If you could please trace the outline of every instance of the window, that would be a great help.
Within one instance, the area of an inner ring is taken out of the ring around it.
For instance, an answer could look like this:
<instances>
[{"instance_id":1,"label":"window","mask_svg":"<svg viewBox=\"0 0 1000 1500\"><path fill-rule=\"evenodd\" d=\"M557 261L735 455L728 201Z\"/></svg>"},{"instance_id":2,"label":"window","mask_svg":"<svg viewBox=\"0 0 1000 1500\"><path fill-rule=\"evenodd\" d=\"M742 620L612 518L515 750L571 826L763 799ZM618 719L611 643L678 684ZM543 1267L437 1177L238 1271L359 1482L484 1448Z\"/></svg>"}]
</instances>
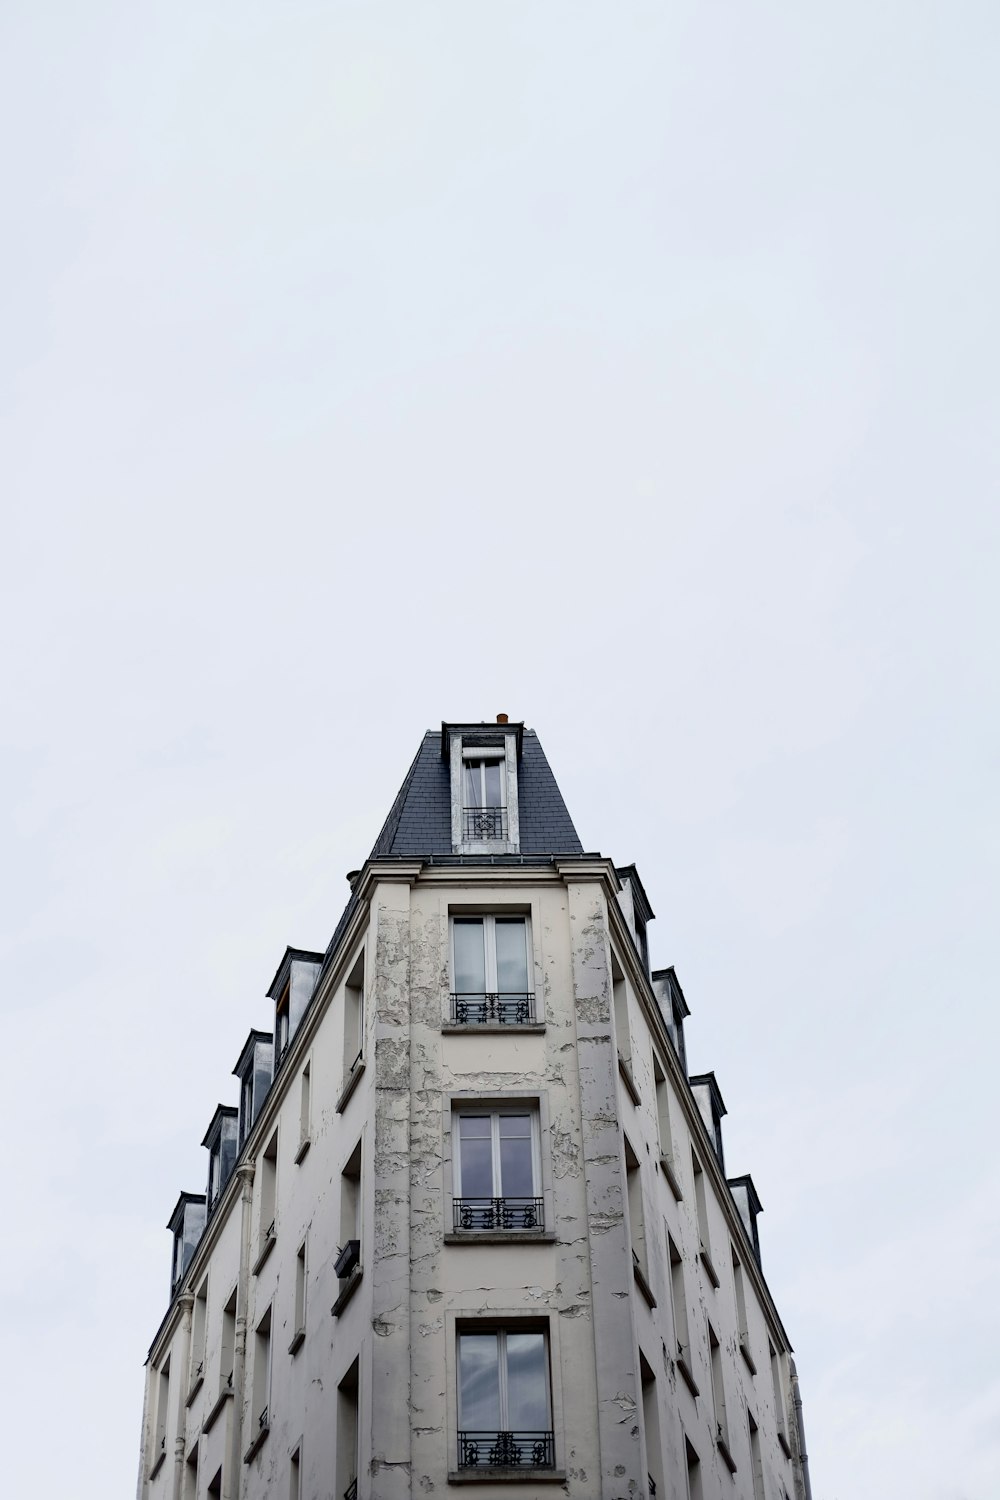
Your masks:
<instances>
[{"instance_id":1,"label":"window","mask_svg":"<svg viewBox=\"0 0 1000 1500\"><path fill-rule=\"evenodd\" d=\"M359 1377L359 1362L356 1358L338 1386L337 1399L336 1496L343 1496L345 1500L356 1500L358 1464L359 1401L358 1397Z\"/></svg>"},{"instance_id":2,"label":"window","mask_svg":"<svg viewBox=\"0 0 1000 1500\"><path fill-rule=\"evenodd\" d=\"M461 1330L458 1335L458 1469L463 1470L482 1468L554 1468L554 1436L552 1432L547 1337L542 1328L512 1326L503 1328Z\"/></svg>"},{"instance_id":3,"label":"window","mask_svg":"<svg viewBox=\"0 0 1000 1500\"><path fill-rule=\"evenodd\" d=\"M748 1421L751 1462L751 1468L754 1500L765 1500L765 1494L759 1432L757 1423L748 1408L747 1415Z\"/></svg>"},{"instance_id":4,"label":"window","mask_svg":"<svg viewBox=\"0 0 1000 1500\"><path fill-rule=\"evenodd\" d=\"M251 1416L251 1444L243 1458L248 1463L261 1445L269 1430L271 1421L269 1398L271 1367L271 1310L270 1305L258 1324L254 1334Z\"/></svg>"},{"instance_id":5,"label":"window","mask_svg":"<svg viewBox=\"0 0 1000 1500\"><path fill-rule=\"evenodd\" d=\"M155 1470L165 1457L168 1409L170 1393L170 1360L169 1355L159 1370L156 1379L156 1411L154 1444L151 1462L151 1470Z\"/></svg>"},{"instance_id":6,"label":"window","mask_svg":"<svg viewBox=\"0 0 1000 1500\"><path fill-rule=\"evenodd\" d=\"M240 1081L239 1146L241 1150L251 1130L271 1085L274 1069L274 1034L251 1030L239 1059L233 1071Z\"/></svg>"},{"instance_id":7,"label":"window","mask_svg":"<svg viewBox=\"0 0 1000 1500\"><path fill-rule=\"evenodd\" d=\"M224 1308L221 1339L220 1382L220 1395L233 1387L233 1379L235 1351L237 1298L237 1289L234 1288Z\"/></svg>"},{"instance_id":8,"label":"window","mask_svg":"<svg viewBox=\"0 0 1000 1500\"><path fill-rule=\"evenodd\" d=\"M778 1440L786 1457L791 1458L791 1449L788 1442L785 1407L783 1375L780 1358L769 1340L769 1352Z\"/></svg>"},{"instance_id":9,"label":"window","mask_svg":"<svg viewBox=\"0 0 1000 1500\"><path fill-rule=\"evenodd\" d=\"M734 1248L732 1248L732 1261L738 1330L738 1340L740 1352L752 1375L756 1375L756 1366L750 1351L744 1278L742 1265Z\"/></svg>"},{"instance_id":10,"label":"window","mask_svg":"<svg viewBox=\"0 0 1000 1500\"><path fill-rule=\"evenodd\" d=\"M341 1172L340 1243L334 1269L340 1281L340 1292L331 1310L337 1316L351 1296L361 1276L361 1141L358 1142Z\"/></svg>"},{"instance_id":11,"label":"window","mask_svg":"<svg viewBox=\"0 0 1000 1500\"><path fill-rule=\"evenodd\" d=\"M619 1061L629 1067L631 1060L630 1032L628 1014L628 999L626 982L616 960L612 961L613 1002L615 1037Z\"/></svg>"},{"instance_id":12,"label":"window","mask_svg":"<svg viewBox=\"0 0 1000 1500\"><path fill-rule=\"evenodd\" d=\"M275 1025L275 1073L280 1065L288 1046L290 1039L290 980L285 986L276 1004Z\"/></svg>"},{"instance_id":13,"label":"window","mask_svg":"<svg viewBox=\"0 0 1000 1500\"><path fill-rule=\"evenodd\" d=\"M648 1492L650 1497L655 1497L663 1485L662 1458L660 1445L658 1399L655 1375L652 1367L640 1349L640 1366L643 1418L647 1463Z\"/></svg>"},{"instance_id":14,"label":"window","mask_svg":"<svg viewBox=\"0 0 1000 1500\"><path fill-rule=\"evenodd\" d=\"M197 1440L194 1447L188 1455L185 1462L183 1485L183 1494L184 1500L197 1500L198 1486L198 1447Z\"/></svg>"},{"instance_id":15,"label":"window","mask_svg":"<svg viewBox=\"0 0 1000 1500\"><path fill-rule=\"evenodd\" d=\"M689 1500L703 1500L703 1492L700 1460L698 1454L685 1436L686 1461L688 1490Z\"/></svg>"},{"instance_id":16,"label":"window","mask_svg":"<svg viewBox=\"0 0 1000 1500\"><path fill-rule=\"evenodd\" d=\"M719 1280L712 1261L711 1255L707 1198L703 1169L696 1155L692 1152L692 1167L694 1179L697 1217L700 1243L700 1257L713 1287L718 1288Z\"/></svg>"},{"instance_id":17,"label":"window","mask_svg":"<svg viewBox=\"0 0 1000 1500\"><path fill-rule=\"evenodd\" d=\"M472 752L469 758L463 758L462 793L462 842L506 841L508 837L506 782L503 750L493 752Z\"/></svg>"},{"instance_id":18,"label":"window","mask_svg":"<svg viewBox=\"0 0 1000 1500\"><path fill-rule=\"evenodd\" d=\"M534 1020L534 997L530 983L531 964L528 923L524 916L488 915L452 918L453 988L451 995L451 1020L459 1024L524 1024Z\"/></svg>"},{"instance_id":19,"label":"window","mask_svg":"<svg viewBox=\"0 0 1000 1500\"><path fill-rule=\"evenodd\" d=\"M208 1282L206 1278L196 1294L193 1309L190 1362L191 1366L191 1376L189 1386L189 1402L204 1381L206 1347Z\"/></svg>"},{"instance_id":20,"label":"window","mask_svg":"<svg viewBox=\"0 0 1000 1500\"><path fill-rule=\"evenodd\" d=\"M628 1223L634 1272L641 1291L651 1306L656 1306L648 1283L647 1257L640 1162L627 1137L624 1137Z\"/></svg>"},{"instance_id":21,"label":"window","mask_svg":"<svg viewBox=\"0 0 1000 1500\"><path fill-rule=\"evenodd\" d=\"M345 984L344 995L344 1080L346 1085L356 1072L363 1059L364 1043L364 993L365 973L364 952L361 951Z\"/></svg>"},{"instance_id":22,"label":"window","mask_svg":"<svg viewBox=\"0 0 1000 1500\"><path fill-rule=\"evenodd\" d=\"M290 1456L289 1475L289 1500L301 1500L300 1449L296 1449Z\"/></svg>"},{"instance_id":23,"label":"window","mask_svg":"<svg viewBox=\"0 0 1000 1500\"><path fill-rule=\"evenodd\" d=\"M729 1445L729 1434L722 1363L722 1353L717 1335L711 1323L708 1323L708 1336L715 1425L717 1446L731 1473L736 1471L736 1465L732 1457Z\"/></svg>"},{"instance_id":24,"label":"window","mask_svg":"<svg viewBox=\"0 0 1000 1500\"><path fill-rule=\"evenodd\" d=\"M653 1067L658 1121L660 1156L660 1163L675 1198L680 1201L683 1196L675 1166L670 1109L670 1093L664 1066L654 1049L653 1056Z\"/></svg>"},{"instance_id":25,"label":"window","mask_svg":"<svg viewBox=\"0 0 1000 1500\"><path fill-rule=\"evenodd\" d=\"M260 1205L258 1255L254 1270L256 1275L275 1242L276 1236L276 1187L278 1144L278 1135L276 1130L260 1158Z\"/></svg>"},{"instance_id":26,"label":"window","mask_svg":"<svg viewBox=\"0 0 1000 1500\"><path fill-rule=\"evenodd\" d=\"M295 1159L297 1165L302 1161L309 1147L311 1138L311 1060L303 1067L300 1083L300 1123L299 1146Z\"/></svg>"},{"instance_id":27,"label":"window","mask_svg":"<svg viewBox=\"0 0 1000 1500\"><path fill-rule=\"evenodd\" d=\"M544 1210L540 1187L538 1111L512 1106L492 1109L463 1109L455 1115L456 1146L454 1176L453 1222L455 1231L543 1230Z\"/></svg>"},{"instance_id":28,"label":"window","mask_svg":"<svg viewBox=\"0 0 1000 1500\"><path fill-rule=\"evenodd\" d=\"M671 1283L671 1297L674 1331L675 1357L677 1365L691 1393L697 1398L699 1391L694 1379L691 1356L689 1324L683 1262L682 1255L668 1232L667 1238Z\"/></svg>"},{"instance_id":29,"label":"window","mask_svg":"<svg viewBox=\"0 0 1000 1500\"><path fill-rule=\"evenodd\" d=\"M307 1287L306 1272L306 1242L302 1243L297 1253L295 1268L295 1277L294 1334L288 1351L294 1354L304 1340L306 1324L306 1293Z\"/></svg>"},{"instance_id":30,"label":"window","mask_svg":"<svg viewBox=\"0 0 1000 1500\"><path fill-rule=\"evenodd\" d=\"M216 1473L209 1482L206 1493L210 1500L219 1500L222 1494L222 1485L223 1471L221 1465Z\"/></svg>"}]
</instances>

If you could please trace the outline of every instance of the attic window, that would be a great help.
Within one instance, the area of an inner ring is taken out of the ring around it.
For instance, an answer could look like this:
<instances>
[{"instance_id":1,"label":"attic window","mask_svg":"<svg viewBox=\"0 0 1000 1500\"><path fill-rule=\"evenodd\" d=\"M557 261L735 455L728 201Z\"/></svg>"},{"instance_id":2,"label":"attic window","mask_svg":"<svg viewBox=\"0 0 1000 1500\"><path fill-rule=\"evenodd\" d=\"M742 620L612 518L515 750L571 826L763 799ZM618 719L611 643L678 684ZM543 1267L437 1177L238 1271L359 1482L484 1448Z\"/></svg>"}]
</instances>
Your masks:
<instances>
[{"instance_id":1,"label":"attic window","mask_svg":"<svg viewBox=\"0 0 1000 1500\"><path fill-rule=\"evenodd\" d=\"M520 726L501 725L495 729L485 726L445 726L446 747L445 758L450 762L452 849L457 854L515 854L520 852L517 778Z\"/></svg>"}]
</instances>

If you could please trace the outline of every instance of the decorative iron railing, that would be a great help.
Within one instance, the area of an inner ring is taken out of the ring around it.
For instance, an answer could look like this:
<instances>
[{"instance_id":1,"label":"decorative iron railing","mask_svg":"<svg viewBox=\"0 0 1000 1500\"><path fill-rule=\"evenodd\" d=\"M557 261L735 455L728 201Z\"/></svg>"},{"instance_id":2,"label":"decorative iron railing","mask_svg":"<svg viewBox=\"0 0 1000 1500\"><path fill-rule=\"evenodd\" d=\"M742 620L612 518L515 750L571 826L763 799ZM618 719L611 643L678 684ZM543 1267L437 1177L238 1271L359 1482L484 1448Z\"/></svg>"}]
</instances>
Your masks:
<instances>
[{"instance_id":1,"label":"decorative iron railing","mask_svg":"<svg viewBox=\"0 0 1000 1500\"><path fill-rule=\"evenodd\" d=\"M453 1223L456 1231L519 1230L538 1230L544 1228L543 1198L539 1197L463 1197L453 1199Z\"/></svg>"},{"instance_id":2,"label":"decorative iron railing","mask_svg":"<svg viewBox=\"0 0 1000 1500\"><path fill-rule=\"evenodd\" d=\"M656 1495L657 1489L656 1483L651 1475L647 1474L647 1482L648 1494L651 1500L653 1500Z\"/></svg>"},{"instance_id":3,"label":"decorative iron railing","mask_svg":"<svg viewBox=\"0 0 1000 1500\"><path fill-rule=\"evenodd\" d=\"M356 1477L350 1483L344 1493L343 1500L357 1500L358 1486Z\"/></svg>"},{"instance_id":4,"label":"decorative iron railing","mask_svg":"<svg viewBox=\"0 0 1000 1500\"><path fill-rule=\"evenodd\" d=\"M451 1020L458 1024L476 1025L481 1024L521 1025L534 1021L534 994L530 992L479 992L451 992Z\"/></svg>"},{"instance_id":5,"label":"decorative iron railing","mask_svg":"<svg viewBox=\"0 0 1000 1500\"><path fill-rule=\"evenodd\" d=\"M555 1466L553 1431L459 1431L458 1436L458 1469L481 1468L511 1468L532 1469L551 1468Z\"/></svg>"},{"instance_id":6,"label":"decorative iron railing","mask_svg":"<svg viewBox=\"0 0 1000 1500\"><path fill-rule=\"evenodd\" d=\"M465 807L463 811L463 835L465 842L503 840L507 839L507 809L502 807Z\"/></svg>"},{"instance_id":7,"label":"decorative iron railing","mask_svg":"<svg viewBox=\"0 0 1000 1500\"><path fill-rule=\"evenodd\" d=\"M265 1406L258 1417L258 1428L262 1431L268 1427L269 1423L269 1410L267 1406Z\"/></svg>"}]
</instances>

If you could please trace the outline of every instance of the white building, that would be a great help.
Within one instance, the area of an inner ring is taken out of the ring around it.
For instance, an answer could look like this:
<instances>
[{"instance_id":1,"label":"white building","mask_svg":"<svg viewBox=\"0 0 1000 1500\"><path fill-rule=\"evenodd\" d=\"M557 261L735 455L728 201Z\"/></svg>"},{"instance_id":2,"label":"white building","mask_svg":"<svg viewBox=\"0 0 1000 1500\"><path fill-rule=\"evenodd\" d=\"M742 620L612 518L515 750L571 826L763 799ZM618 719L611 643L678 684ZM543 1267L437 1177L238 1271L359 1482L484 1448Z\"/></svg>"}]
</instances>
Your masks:
<instances>
[{"instance_id":1,"label":"white building","mask_svg":"<svg viewBox=\"0 0 1000 1500\"><path fill-rule=\"evenodd\" d=\"M683 1026L688 1007L673 969L650 972L645 930L653 915L636 870L583 851L536 735L501 716L495 724L447 724L425 737L325 953L287 949L269 989L274 1025L249 1034L236 1066L240 1107L218 1106L204 1139L209 1155L205 1195L182 1194L169 1224L174 1237L169 1306L149 1352L138 1496L143 1500L325 1500L443 1496L472 1483L483 1499L563 1493L584 1500L649 1496L810 1500L791 1347L760 1269L756 1193L749 1176L726 1179L720 1126L725 1107L713 1075L687 1077Z\"/></svg>"}]
</instances>

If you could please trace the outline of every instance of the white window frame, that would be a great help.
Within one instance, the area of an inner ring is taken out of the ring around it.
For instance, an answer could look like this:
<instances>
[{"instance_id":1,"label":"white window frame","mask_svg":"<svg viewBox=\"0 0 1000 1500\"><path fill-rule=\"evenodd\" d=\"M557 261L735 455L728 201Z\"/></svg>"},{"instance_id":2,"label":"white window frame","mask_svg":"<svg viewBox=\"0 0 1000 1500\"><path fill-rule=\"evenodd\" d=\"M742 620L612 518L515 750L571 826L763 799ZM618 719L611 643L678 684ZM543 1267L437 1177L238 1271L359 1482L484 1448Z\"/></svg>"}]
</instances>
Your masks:
<instances>
[{"instance_id":1,"label":"white window frame","mask_svg":"<svg viewBox=\"0 0 1000 1500\"><path fill-rule=\"evenodd\" d=\"M499 994L496 946L496 921L512 923L520 921L523 925L525 949L525 974L528 984L525 995L535 996L533 953L530 918L528 913L514 910L510 911L499 910L491 913L467 912L453 912L449 920L451 993L456 993L457 969L455 951L455 928L458 923L482 923L484 947L484 994ZM532 1013L529 1017L529 1023L535 1019ZM512 995L521 992L503 992ZM481 992L468 992L475 995ZM533 1010L534 1002L532 998L531 1005Z\"/></svg>"},{"instance_id":2,"label":"white window frame","mask_svg":"<svg viewBox=\"0 0 1000 1500\"><path fill-rule=\"evenodd\" d=\"M516 737L515 733L504 733L504 745L478 746L473 743L464 744L459 734L454 735L451 742L451 803L453 852L466 854L489 853L520 853ZM506 838L472 840L465 837L464 771L467 761L499 761L501 768L502 804L506 811Z\"/></svg>"},{"instance_id":3,"label":"white window frame","mask_svg":"<svg viewBox=\"0 0 1000 1500\"><path fill-rule=\"evenodd\" d=\"M455 1143L454 1177L456 1198L463 1197L461 1178L461 1129L460 1122L462 1118L489 1118L491 1127L492 1168L491 1172L493 1191L490 1196L500 1197L500 1145L499 1122L502 1117L528 1116L531 1130L532 1197L542 1198L541 1174L540 1125L538 1105L528 1100L499 1107L480 1106L474 1104L456 1105L453 1110L453 1139Z\"/></svg>"},{"instance_id":4,"label":"white window frame","mask_svg":"<svg viewBox=\"0 0 1000 1500\"><path fill-rule=\"evenodd\" d=\"M462 1336L495 1335L497 1340L499 1411L500 1420L497 1432L511 1432L509 1423L506 1341L508 1334L535 1333L542 1335L545 1352L545 1376L546 1420L541 1428L527 1430L553 1433L553 1458L554 1456L554 1410L552 1382L552 1348L549 1323L543 1322L516 1320L492 1321L479 1326L474 1323L464 1323L457 1328L455 1340L455 1360L457 1380L456 1409L459 1432L473 1430L464 1427L462 1409L462 1377L460 1343ZM475 1466L470 1466L465 1472L475 1472ZM519 1472L529 1472L522 1465ZM541 1472L548 1474L552 1471L544 1468Z\"/></svg>"}]
</instances>

